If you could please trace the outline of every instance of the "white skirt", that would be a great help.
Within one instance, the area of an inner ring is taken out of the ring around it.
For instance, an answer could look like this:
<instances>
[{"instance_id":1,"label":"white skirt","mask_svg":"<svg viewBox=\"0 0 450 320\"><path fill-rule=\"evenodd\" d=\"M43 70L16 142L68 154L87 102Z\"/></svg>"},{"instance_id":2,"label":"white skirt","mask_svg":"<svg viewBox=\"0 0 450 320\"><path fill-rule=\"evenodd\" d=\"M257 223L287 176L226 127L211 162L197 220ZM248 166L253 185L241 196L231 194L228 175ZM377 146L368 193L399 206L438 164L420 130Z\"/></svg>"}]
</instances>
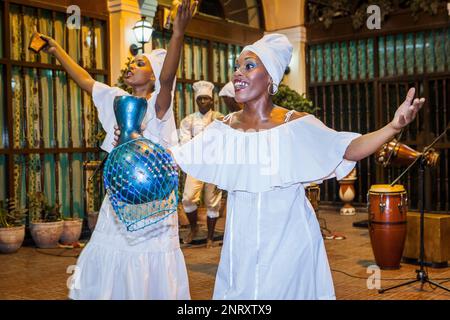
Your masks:
<instances>
[{"instance_id":1,"label":"white skirt","mask_svg":"<svg viewBox=\"0 0 450 320\"><path fill-rule=\"evenodd\" d=\"M136 299L140 300L149 299L160 300L164 299L181 300L190 299L187 271L183 254L179 246L178 223L177 215L173 214L160 223L166 226L163 233L159 233L157 237L149 238L132 245L121 232L120 226L107 195L103 202L96 227L89 242L80 254L70 285L69 298L74 299Z\"/></svg>"}]
</instances>

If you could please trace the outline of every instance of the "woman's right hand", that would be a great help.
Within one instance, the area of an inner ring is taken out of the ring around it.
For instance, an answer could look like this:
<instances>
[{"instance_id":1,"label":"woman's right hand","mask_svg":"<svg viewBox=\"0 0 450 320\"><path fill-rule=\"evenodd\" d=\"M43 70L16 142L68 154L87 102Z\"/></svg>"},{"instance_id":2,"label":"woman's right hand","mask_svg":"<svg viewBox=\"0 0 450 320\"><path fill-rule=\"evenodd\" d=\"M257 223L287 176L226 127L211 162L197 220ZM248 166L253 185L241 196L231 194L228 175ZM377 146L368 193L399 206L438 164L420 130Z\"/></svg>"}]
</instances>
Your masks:
<instances>
[{"instance_id":1,"label":"woman's right hand","mask_svg":"<svg viewBox=\"0 0 450 320\"><path fill-rule=\"evenodd\" d=\"M46 35L41 34L40 37L47 42L47 44L42 50L47 53L50 54L55 54L55 53L59 46L60 47L58 43L52 38Z\"/></svg>"},{"instance_id":2,"label":"woman's right hand","mask_svg":"<svg viewBox=\"0 0 450 320\"><path fill-rule=\"evenodd\" d=\"M114 128L114 142L112 142L112 144L115 148L118 144L118 142L120 137L120 133L121 133L120 129L118 125L115 125ZM142 132L145 131L146 127L146 125L142 123L140 128Z\"/></svg>"},{"instance_id":3,"label":"woman's right hand","mask_svg":"<svg viewBox=\"0 0 450 320\"><path fill-rule=\"evenodd\" d=\"M118 144L118 143L120 135L120 130L118 125L115 125L114 128L114 142L112 142L112 144L115 148Z\"/></svg>"}]
</instances>

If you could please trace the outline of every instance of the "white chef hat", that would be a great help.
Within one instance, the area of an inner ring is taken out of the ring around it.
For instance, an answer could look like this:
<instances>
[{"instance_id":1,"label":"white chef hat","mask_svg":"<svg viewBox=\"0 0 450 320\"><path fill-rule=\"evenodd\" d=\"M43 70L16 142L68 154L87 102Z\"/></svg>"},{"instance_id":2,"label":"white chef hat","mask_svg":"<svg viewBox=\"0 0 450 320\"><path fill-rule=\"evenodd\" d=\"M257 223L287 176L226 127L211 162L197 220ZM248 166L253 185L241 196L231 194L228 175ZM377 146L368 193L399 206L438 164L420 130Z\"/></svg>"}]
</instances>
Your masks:
<instances>
[{"instance_id":1,"label":"white chef hat","mask_svg":"<svg viewBox=\"0 0 450 320\"><path fill-rule=\"evenodd\" d=\"M290 62L292 55L293 47L285 35L275 33L271 34L268 34L251 45L244 47L243 51L250 51L256 54L264 65L269 74L272 78L273 82L278 85L282 79L285 71Z\"/></svg>"},{"instance_id":2,"label":"white chef hat","mask_svg":"<svg viewBox=\"0 0 450 320\"><path fill-rule=\"evenodd\" d=\"M198 81L193 84L193 88L195 97L196 100L198 96L209 96L212 98L213 98L213 94L214 84L210 82L206 81Z\"/></svg>"},{"instance_id":3,"label":"white chef hat","mask_svg":"<svg viewBox=\"0 0 450 320\"><path fill-rule=\"evenodd\" d=\"M234 86L232 82L233 81L230 81L223 87L219 93L219 96L224 97L224 96L229 97L235 98L235 91Z\"/></svg>"},{"instance_id":4,"label":"white chef hat","mask_svg":"<svg viewBox=\"0 0 450 320\"><path fill-rule=\"evenodd\" d=\"M153 70L156 79L155 82L155 93L159 93L160 88L160 84L159 80L164 61L167 51L164 49L157 49L153 50L149 53L143 53L143 57L144 55L149 61Z\"/></svg>"}]
</instances>

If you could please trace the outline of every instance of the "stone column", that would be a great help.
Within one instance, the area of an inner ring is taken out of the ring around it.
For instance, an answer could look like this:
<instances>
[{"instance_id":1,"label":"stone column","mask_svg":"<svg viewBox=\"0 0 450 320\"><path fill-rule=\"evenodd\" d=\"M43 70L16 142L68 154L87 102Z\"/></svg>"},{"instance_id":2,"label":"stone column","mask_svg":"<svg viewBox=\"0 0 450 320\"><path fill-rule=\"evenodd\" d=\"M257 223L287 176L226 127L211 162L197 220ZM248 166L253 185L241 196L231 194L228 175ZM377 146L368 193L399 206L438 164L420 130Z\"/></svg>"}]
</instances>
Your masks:
<instances>
[{"instance_id":1,"label":"stone column","mask_svg":"<svg viewBox=\"0 0 450 320\"><path fill-rule=\"evenodd\" d=\"M290 69L290 73L284 77L283 83L287 85L292 89L300 93L306 93L306 30L304 26L297 26L295 27L286 29L278 30L272 32L280 33L286 35L293 46L293 53L291 62L289 66Z\"/></svg>"},{"instance_id":2,"label":"stone column","mask_svg":"<svg viewBox=\"0 0 450 320\"><path fill-rule=\"evenodd\" d=\"M287 85L292 89L300 93L306 93L306 43L305 14L306 5L304 0L262 0L263 9L264 13L265 25L267 33L280 33L285 34L293 45L293 56L290 65L290 74L285 76L283 83Z\"/></svg>"},{"instance_id":3,"label":"stone column","mask_svg":"<svg viewBox=\"0 0 450 320\"><path fill-rule=\"evenodd\" d=\"M111 64L110 68L111 76L111 84L114 85L119 77L120 73L120 69L124 67L127 57L131 56L129 49L132 44L141 45L137 43L132 29L137 21L144 15L150 23L153 24L153 20L157 10L158 0L108 0L108 9L110 13L110 53L109 51ZM151 41L145 45L145 52L151 52Z\"/></svg>"}]
</instances>

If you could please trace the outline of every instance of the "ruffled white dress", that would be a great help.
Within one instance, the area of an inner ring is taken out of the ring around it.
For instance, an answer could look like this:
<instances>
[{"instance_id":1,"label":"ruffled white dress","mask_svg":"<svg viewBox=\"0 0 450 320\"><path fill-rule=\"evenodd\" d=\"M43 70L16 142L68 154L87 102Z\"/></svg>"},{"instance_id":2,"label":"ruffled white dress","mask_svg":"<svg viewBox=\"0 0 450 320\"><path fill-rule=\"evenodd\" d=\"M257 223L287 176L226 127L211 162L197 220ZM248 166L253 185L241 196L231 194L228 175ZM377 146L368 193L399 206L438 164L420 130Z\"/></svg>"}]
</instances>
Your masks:
<instances>
[{"instance_id":1,"label":"ruffled white dress","mask_svg":"<svg viewBox=\"0 0 450 320\"><path fill-rule=\"evenodd\" d=\"M107 195L101 207L96 227L89 242L82 252L78 259L71 283L71 289L69 295L70 299L190 299L187 271L183 255L179 244L178 221L177 214L173 214L168 218L159 223L161 231L156 238L149 235L144 237L134 238L127 234L115 214ZM115 118L113 108L114 97L129 94L117 87L110 87L97 81L93 88L93 99L98 111L99 120L107 134L102 146L104 150L110 152L113 146ZM174 144L178 141L172 107L167 112L163 119L159 120L156 116L154 107L157 95L153 94L148 101L148 109L144 120L146 124L145 137L166 147Z\"/></svg>"},{"instance_id":2,"label":"ruffled white dress","mask_svg":"<svg viewBox=\"0 0 450 320\"><path fill-rule=\"evenodd\" d=\"M333 177L344 178L356 164L343 158L346 148L359 134L347 132L338 132L327 127L312 115L307 115L271 129L257 132L243 132L232 128L226 123L216 120L199 135L184 145L171 148L176 161L185 172L200 180L215 184L220 188L228 191L226 230L214 290L214 299L335 299L334 287L320 228L312 207L305 194L304 185Z\"/></svg>"}]
</instances>

